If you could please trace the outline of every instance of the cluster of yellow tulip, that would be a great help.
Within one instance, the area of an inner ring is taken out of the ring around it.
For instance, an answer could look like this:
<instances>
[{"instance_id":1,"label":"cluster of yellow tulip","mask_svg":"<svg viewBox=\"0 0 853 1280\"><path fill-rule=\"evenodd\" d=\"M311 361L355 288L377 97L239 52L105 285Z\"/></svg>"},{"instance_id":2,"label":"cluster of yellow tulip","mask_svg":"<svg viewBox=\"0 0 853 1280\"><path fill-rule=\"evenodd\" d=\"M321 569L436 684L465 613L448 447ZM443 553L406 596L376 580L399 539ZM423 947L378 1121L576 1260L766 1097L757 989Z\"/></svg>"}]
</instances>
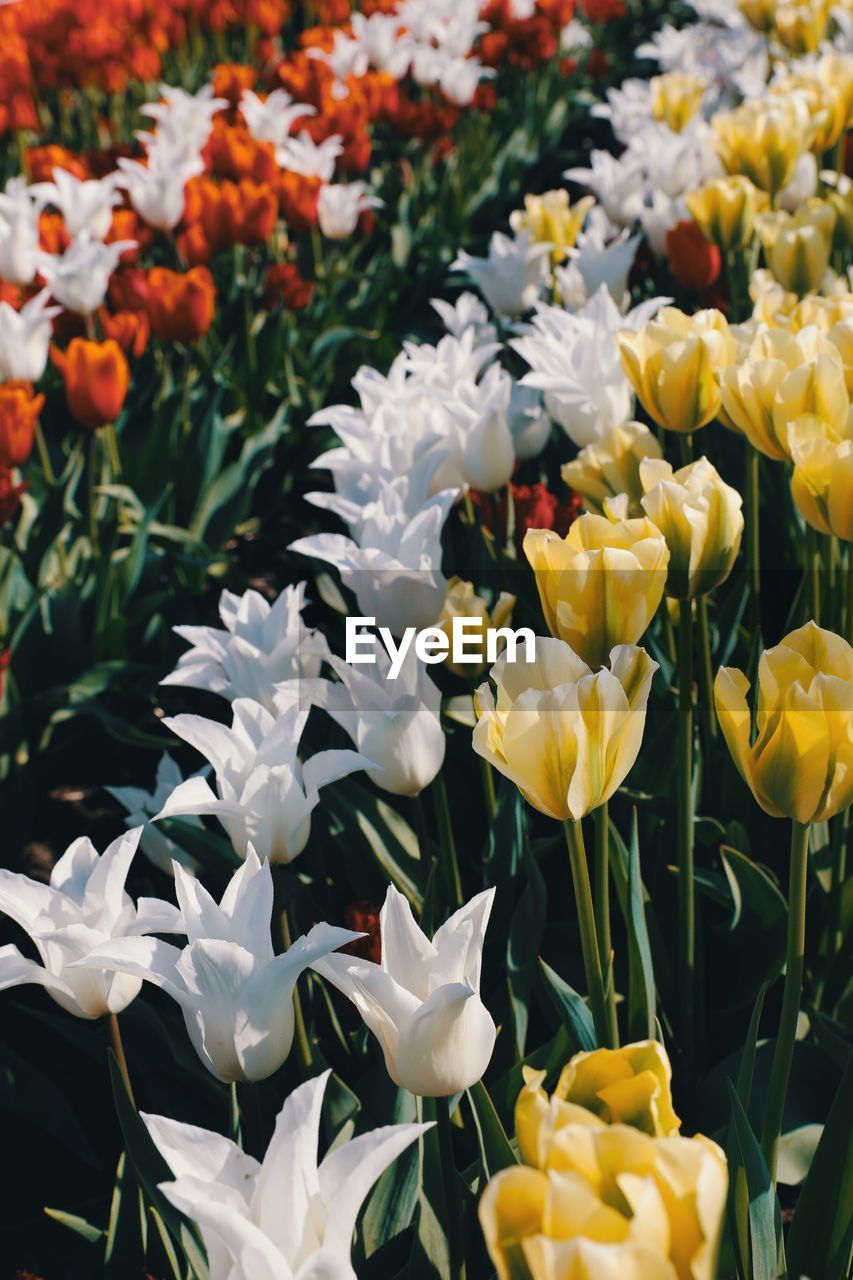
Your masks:
<instances>
[{"instance_id":1,"label":"cluster of yellow tulip","mask_svg":"<svg viewBox=\"0 0 853 1280\"><path fill-rule=\"evenodd\" d=\"M705 1136L683 1137L671 1100L669 1060L657 1041L644 1041L617 1050L600 1049L575 1055L565 1067L550 1098L542 1088L546 1073L524 1068L524 1084L515 1106L516 1135L522 1164L502 1171L490 1181L480 1201L480 1219L490 1256L500 1280L683 1280L712 1280L716 1266L728 1181L724 1153Z\"/></svg>"}]
</instances>

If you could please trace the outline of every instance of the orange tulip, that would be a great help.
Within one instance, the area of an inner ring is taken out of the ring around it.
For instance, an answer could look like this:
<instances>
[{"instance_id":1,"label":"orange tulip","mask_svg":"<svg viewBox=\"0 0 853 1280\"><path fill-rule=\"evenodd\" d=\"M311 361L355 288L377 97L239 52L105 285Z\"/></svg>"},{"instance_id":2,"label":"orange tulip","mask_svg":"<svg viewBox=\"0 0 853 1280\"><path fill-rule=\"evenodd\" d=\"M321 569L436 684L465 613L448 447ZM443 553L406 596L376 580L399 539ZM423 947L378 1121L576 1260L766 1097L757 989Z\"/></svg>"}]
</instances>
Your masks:
<instances>
[{"instance_id":1,"label":"orange tulip","mask_svg":"<svg viewBox=\"0 0 853 1280\"><path fill-rule=\"evenodd\" d=\"M102 330L106 338L115 340L127 355L138 359L146 350L150 336L150 322L146 312L122 310L114 314L109 313L105 308L101 308L98 313Z\"/></svg>"},{"instance_id":2,"label":"orange tulip","mask_svg":"<svg viewBox=\"0 0 853 1280\"><path fill-rule=\"evenodd\" d=\"M130 380L129 366L120 346L115 340L110 338L102 342L95 342L80 338L74 338L65 352L52 347L51 355L64 380L68 406L73 417L84 429L93 430L115 421L123 406Z\"/></svg>"},{"instance_id":3,"label":"orange tulip","mask_svg":"<svg viewBox=\"0 0 853 1280\"><path fill-rule=\"evenodd\" d=\"M8 470L23 465L29 456L33 446L37 419L44 402L44 395L34 395L32 385L22 382L10 382L0 385L0 468Z\"/></svg>"},{"instance_id":4,"label":"orange tulip","mask_svg":"<svg viewBox=\"0 0 853 1280\"><path fill-rule=\"evenodd\" d=\"M198 341L209 329L215 313L216 290L212 275L205 266L197 266L182 274L162 267L153 268L149 273L147 282L149 294L147 306L153 336L163 341L190 343Z\"/></svg>"}]
</instances>

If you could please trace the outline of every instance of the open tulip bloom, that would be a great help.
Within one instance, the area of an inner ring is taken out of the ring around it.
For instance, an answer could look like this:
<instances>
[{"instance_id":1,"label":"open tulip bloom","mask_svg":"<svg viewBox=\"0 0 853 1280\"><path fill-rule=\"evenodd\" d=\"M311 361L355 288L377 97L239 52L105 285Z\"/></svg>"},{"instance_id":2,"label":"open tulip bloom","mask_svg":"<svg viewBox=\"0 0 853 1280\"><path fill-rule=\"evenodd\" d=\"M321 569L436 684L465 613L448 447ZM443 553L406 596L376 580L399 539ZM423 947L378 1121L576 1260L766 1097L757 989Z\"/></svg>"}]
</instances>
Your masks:
<instances>
[{"instance_id":1,"label":"open tulip bloom","mask_svg":"<svg viewBox=\"0 0 853 1280\"><path fill-rule=\"evenodd\" d=\"M381 965L337 954L314 962L312 967L351 999L382 1047L389 1076L400 1086L419 1096L446 1097L477 1084L489 1064L497 1035L494 1023L479 996L483 944L495 893L493 888L477 895L444 923L430 941L414 921L407 899L390 885L380 916L382 955Z\"/></svg>"},{"instance_id":2,"label":"open tulip bloom","mask_svg":"<svg viewBox=\"0 0 853 1280\"><path fill-rule=\"evenodd\" d=\"M172 1204L199 1224L208 1256L211 1280L356 1280L349 1254L360 1208L376 1180L406 1148L432 1126L428 1124L391 1125L369 1131L340 1144L318 1160L322 1100L331 1074L328 1070L301 1085L286 1099L261 1163L222 1135L158 1115L142 1115L150 1134L175 1177L160 1188Z\"/></svg>"},{"instance_id":3,"label":"open tulip bloom","mask_svg":"<svg viewBox=\"0 0 853 1280\"><path fill-rule=\"evenodd\" d=\"M29 983L40 984L61 1007L78 1017L92 1019L124 1010L140 991L142 975L114 972L111 966L90 962L91 955L113 940L124 939L162 945L139 936L155 932L183 932L182 914L175 906L155 898L141 898L135 906L123 887L143 829L139 826L118 838L100 856L88 838L75 840L53 868L48 886L23 874L0 870L0 909L28 933L40 955L42 964L25 957L13 943L0 948L0 990Z\"/></svg>"},{"instance_id":4,"label":"open tulip bloom","mask_svg":"<svg viewBox=\"0 0 853 1280\"><path fill-rule=\"evenodd\" d=\"M251 848L242 867L235 873L218 905L196 878L174 864L176 894L181 905L188 944L183 950L154 938L136 938L101 946L83 963L102 966L138 984L144 979L160 987L180 1005L192 1045L209 1071L222 1081L262 1080L273 1073L289 1055L294 1033L293 992L299 975L316 960L362 935L320 923L279 956L274 954L270 931L273 902L273 885L269 862L261 863Z\"/></svg>"}]
</instances>

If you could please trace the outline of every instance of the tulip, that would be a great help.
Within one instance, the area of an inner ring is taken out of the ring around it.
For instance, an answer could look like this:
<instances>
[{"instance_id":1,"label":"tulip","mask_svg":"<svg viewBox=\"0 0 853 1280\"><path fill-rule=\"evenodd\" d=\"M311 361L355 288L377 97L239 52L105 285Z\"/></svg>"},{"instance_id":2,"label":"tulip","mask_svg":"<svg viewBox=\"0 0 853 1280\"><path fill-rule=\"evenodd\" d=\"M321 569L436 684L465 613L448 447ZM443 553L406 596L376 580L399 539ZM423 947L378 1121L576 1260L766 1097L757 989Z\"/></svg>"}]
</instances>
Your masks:
<instances>
[{"instance_id":1,"label":"tulip","mask_svg":"<svg viewBox=\"0 0 853 1280\"><path fill-rule=\"evenodd\" d=\"M51 356L63 377L68 407L75 420L87 430L94 430L114 422L121 412L130 382L130 373L126 358L118 344L112 339L96 342L74 337L65 353L55 347L51 349Z\"/></svg>"},{"instance_id":2,"label":"tulip","mask_svg":"<svg viewBox=\"0 0 853 1280\"><path fill-rule=\"evenodd\" d=\"M452 265L452 269L465 271L475 281L489 305L500 315L516 317L529 310L540 297L546 282L550 244L535 241L526 230L514 238L495 232L490 241L488 258L478 258L461 251Z\"/></svg>"},{"instance_id":3,"label":"tulip","mask_svg":"<svg viewBox=\"0 0 853 1280\"><path fill-rule=\"evenodd\" d=\"M644 491L640 479L640 464L644 458L662 458L661 447L654 433L641 423L628 422L614 428L599 440L585 446L573 461L564 464L560 474L567 486L582 496L586 509L596 514L619 514L619 518L638 517L644 515L641 503Z\"/></svg>"},{"instance_id":4,"label":"tulip","mask_svg":"<svg viewBox=\"0 0 853 1280\"><path fill-rule=\"evenodd\" d=\"M343 955L329 956L311 966L353 1001L368 1028L379 1040L389 1075L394 1083L420 1096L443 1098L470 1088L480 1080L491 1058L496 1036L495 1024L479 997L483 943L495 892L493 888L479 894L449 918L429 940L414 920L408 902L393 886L389 886L380 917L382 965Z\"/></svg>"},{"instance_id":5,"label":"tulip","mask_svg":"<svg viewBox=\"0 0 853 1280\"><path fill-rule=\"evenodd\" d=\"M777 0L737 0L738 9L752 26L759 32L766 33L772 30Z\"/></svg>"},{"instance_id":6,"label":"tulip","mask_svg":"<svg viewBox=\"0 0 853 1280\"><path fill-rule=\"evenodd\" d=\"M174 163L157 162L144 165L121 156L118 161L121 185L125 187L135 210L151 226L166 231L172 231L184 216L186 196L186 186L189 180L203 171L203 162L199 156L191 156L185 160Z\"/></svg>"},{"instance_id":7,"label":"tulip","mask_svg":"<svg viewBox=\"0 0 853 1280\"><path fill-rule=\"evenodd\" d=\"M824 201L812 200L801 206L794 215L783 211L761 215L757 222L768 265L776 280L787 290L801 296L819 288L828 266L837 216L832 204Z\"/></svg>"},{"instance_id":8,"label":"tulip","mask_svg":"<svg viewBox=\"0 0 853 1280\"><path fill-rule=\"evenodd\" d=\"M649 85L651 93L650 104L652 117L657 121L664 124L675 133L680 133L700 110L706 87L705 81L696 76L676 71L653 77Z\"/></svg>"},{"instance_id":9,"label":"tulip","mask_svg":"<svg viewBox=\"0 0 853 1280\"><path fill-rule=\"evenodd\" d=\"M451 638L454 618L476 619L479 624L482 641L480 648L481 659L479 663L454 664L450 655L446 662L447 667L457 675L466 678L482 674L486 665L486 653L485 644L488 633L509 625L517 597L501 591L491 610L485 600L475 593L473 583L454 577L448 583L447 594L436 624ZM466 637L466 646L471 649L476 640L476 636Z\"/></svg>"},{"instance_id":10,"label":"tulip","mask_svg":"<svg viewBox=\"0 0 853 1280\"><path fill-rule=\"evenodd\" d=\"M52 319L60 313L61 308L47 306L49 291L43 290L27 302L17 311L5 301L0 301L0 379L20 382L35 383L40 380L46 368L50 343Z\"/></svg>"},{"instance_id":11,"label":"tulip","mask_svg":"<svg viewBox=\"0 0 853 1280\"><path fill-rule=\"evenodd\" d=\"M646 518L612 522L603 516L585 514L574 522L564 540L551 530L527 530L523 549L534 571L543 611L551 634L565 641L591 669L601 669L615 645L635 645L651 622L664 592L669 553L664 537L651 521Z\"/></svg>"},{"instance_id":12,"label":"tulip","mask_svg":"<svg viewBox=\"0 0 853 1280\"><path fill-rule=\"evenodd\" d=\"M147 304L153 337L166 342L196 343L208 332L214 318L216 302L216 288L210 272L204 266L197 266L184 273L177 273L162 267L154 267L148 272L147 282L149 291Z\"/></svg>"},{"instance_id":13,"label":"tulip","mask_svg":"<svg viewBox=\"0 0 853 1280\"><path fill-rule=\"evenodd\" d=\"M795 504L806 523L817 531L849 542L853 540L853 433L848 433L847 438L837 441L828 436L821 420L807 416L793 422L789 431L794 468L791 484Z\"/></svg>"},{"instance_id":14,"label":"tulip","mask_svg":"<svg viewBox=\"0 0 853 1280\"><path fill-rule=\"evenodd\" d=\"M318 1161L322 1105L331 1074L328 1070L298 1086L286 1099L261 1163L224 1136L162 1116L143 1114L142 1119L174 1178L159 1188L174 1207L198 1223L207 1255L210 1280L353 1280L355 1275L349 1258L360 1209L374 1183L402 1152L433 1126L426 1124L398 1124L371 1130L336 1144Z\"/></svg>"},{"instance_id":15,"label":"tulip","mask_svg":"<svg viewBox=\"0 0 853 1280\"><path fill-rule=\"evenodd\" d=\"M828 17L828 5L821 0L816 3L810 1L806 3L802 2L778 3L774 15L774 35L785 48L797 55L812 53L820 46L825 34Z\"/></svg>"},{"instance_id":16,"label":"tulip","mask_svg":"<svg viewBox=\"0 0 853 1280\"><path fill-rule=\"evenodd\" d=\"M491 1179L480 1200L479 1215L489 1254L501 1280L714 1280L728 1184L725 1156L718 1146L702 1135L653 1137L622 1124L607 1125L588 1112L586 1121L568 1123L554 1133L545 1168L510 1167Z\"/></svg>"},{"instance_id":17,"label":"tulip","mask_svg":"<svg viewBox=\"0 0 853 1280\"><path fill-rule=\"evenodd\" d=\"M640 475L646 492L642 500L643 510L664 536L670 552L666 593L677 599L691 599L711 591L728 577L738 553L743 529L742 500L737 491L725 484L713 466L703 457L677 471L662 459L648 459L641 462Z\"/></svg>"},{"instance_id":18,"label":"tulip","mask_svg":"<svg viewBox=\"0 0 853 1280\"><path fill-rule=\"evenodd\" d=\"M126 354L137 359L143 355L147 347L150 336L150 323L146 312L124 311L110 314L103 307L99 312L99 322L105 338L114 339Z\"/></svg>"},{"instance_id":19,"label":"tulip","mask_svg":"<svg viewBox=\"0 0 853 1280\"><path fill-rule=\"evenodd\" d=\"M716 135L716 149L723 164L729 174L742 174L773 198L791 181L798 160L809 148L812 142L813 128L806 103L795 94L784 98L750 99L732 112L718 112L711 121Z\"/></svg>"},{"instance_id":20,"label":"tulip","mask_svg":"<svg viewBox=\"0 0 853 1280\"><path fill-rule=\"evenodd\" d=\"M715 244L722 252L727 253L745 248L752 240L756 215L769 207L769 196L743 175L736 174L713 179L695 192L685 193L684 200L691 215L698 224L705 238Z\"/></svg>"},{"instance_id":21,"label":"tulip","mask_svg":"<svg viewBox=\"0 0 853 1280\"><path fill-rule=\"evenodd\" d=\"M0 193L0 278L10 284L22 286L29 285L37 274L40 256L39 245L39 217L41 202L37 200L23 178L12 178L7 183L4 191Z\"/></svg>"},{"instance_id":22,"label":"tulip","mask_svg":"<svg viewBox=\"0 0 853 1280\"><path fill-rule=\"evenodd\" d=\"M696 222L691 219L677 222L666 234L665 245L668 264L674 278L681 287L700 293L707 291L719 278L722 265L720 249L705 237Z\"/></svg>"},{"instance_id":23,"label":"tulip","mask_svg":"<svg viewBox=\"0 0 853 1280\"><path fill-rule=\"evenodd\" d=\"M289 863L303 851L310 835L311 815L319 800L320 788L372 763L351 750L321 751L302 764L298 758L299 743L309 711L291 698L285 710L276 717L250 698L237 698L232 704L233 719L231 728L196 715L179 715L163 723L197 750L214 766L217 792L200 776L190 778L174 790L159 813L158 818L215 815L223 825L238 856L245 859L253 847L261 857L275 863Z\"/></svg>"},{"instance_id":24,"label":"tulip","mask_svg":"<svg viewBox=\"0 0 853 1280\"><path fill-rule=\"evenodd\" d=\"M218 905L204 887L179 864L174 865L175 885L188 942L183 950L154 938L125 938L96 944L84 964L101 966L133 981L137 991L142 980L151 981L179 1004L191 1042L203 1065L222 1082L262 1080L275 1072L289 1055L294 1035L293 995L298 977L316 959L362 936L321 922L280 955L274 955L270 932L273 903L273 883L269 862L261 862L250 848L243 865L235 872Z\"/></svg>"},{"instance_id":25,"label":"tulip","mask_svg":"<svg viewBox=\"0 0 853 1280\"><path fill-rule=\"evenodd\" d=\"M760 327L740 360L718 372L723 408L731 425L742 432L753 447L772 459L785 461L790 458L789 430L791 423L804 414L811 413L824 418L834 433L840 433L846 425L848 401L843 372L836 348L814 325L798 332Z\"/></svg>"},{"instance_id":26,"label":"tulip","mask_svg":"<svg viewBox=\"0 0 853 1280\"><path fill-rule=\"evenodd\" d=\"M118 787L106 785L104 789L126 810L125 825L130 828L140 827L142 831L138 848L150 862L166 875L173 877L173 862L196 871L197 861L151 821L162 808L172 791L185 780L180 768L165 751L157 767L155 785L152 793L135 786ZM184 817L183 822L199 830L203 827L199 819Z\"/></svg>"},{"instance_id":27,"label":"tulip","mask_svg":"<svg viewBox=\"0 0 853 1280\"><path fill-rule=\"evenodd\" d=\"M0 468L8 470L22 466L32 451L38 417L44 403L44 395L34 395L32 387L26 382L0 383Z\"/></svg>"},{"instance_id":28,"label":"tulip","mask_svg":"<svg viewBox=\"0 0 853 1280\"><path fill-rule=\"evenodd\" d=\"M67 233L73 239L80 237L103 242L111 227L114 207L120 200L114 174L102 179L79 179L64 168L55 167L53 171L53 181L35 184L31 190L43 203L52 205L61 212Z\"/></svg>"},{"instance_id":29,"label":"tulip","mask_svg":"<svg viewBox=\"0 0 853 1280\"><path fill-rule=\"evenodd\" d=\"M161 684L203 689L233 701L239 698L252 698L273 714L286 708L303 677L317 677L328 646L321 634L305 626L302 615L306 602L304 582L286 587L272 605L258 591L248 590L240 597L227 590L220 595L219 614L224 628L197 626L176 626L174 632L193 647L181 656L174 671L162 680Z\"/></svg>"},{"instance_id":30,"label":"tulip","mask_svg":"<svg viewBox=\"0 0 853 1280\"><path fill-rule=\"evenodd\" d=\"M746 695L750 683L738 669L722 668L717 674L714 692L721 727L737 767L761 807L773 817L788 817L799 823L824 822L853 802L853 775L847 762L853 746L853 722L850 692L853 675L853 649L844 639L810 622L761 655L758 672L759 694L755 737L750 734L751 717Z\"/></svg>"},{"instance_id":31,"label":"tulip","mask_svg":"<svg viewBox=\"0 0 853 1280\"><path fill-rule=\"evenodd\" d=\"M513 211L510 216L510 224L516 235L527 232L534 243L548 243L551 248L551 261L556 264L563 262L574 245L588 213L595 203L594 197L584 197L571 206L566 190L553 190L540 195L524 195L524 209Z\"/></svg>"},{"instance_id":32,"label":"tulip","mask_svg":"<svg viewBox=\"0 0 853 1280\"><path fill-rule=\"evenodd\" d=\"M663 428L688 434L708 424L717 414L722 400L713 372L724 367L734 358L735 346L722 313L714 310L702 311L690 317L675 308L666 307L638 333L623 329L617 336L623 367L642 405L657 424Z\"/></svg>"},{"instance_id":33,"label":"tulip","mask_svg":"<svg viewBox=\"0 0 853 1280\"><path fill-rule=\"evenodd\" d=\"M15 945L0 947L0 989L33 983L43 986L55 1002L78 1018L93 1019L123 1011L138 994L142 980L131 975L115 975L89 958L110 941L126 938L143 941L139 934L184 931L181 915L174 906L158 899L140 898L135 907L123 885L140 838L141 826L117 838L100 856L88 838L76 839L52 868L49 885L6 870L0 870L0 909L30 935L43 963L24 957Z\"/></svg>"},{"instance_id":34,"label":"tulip","mask_svg":"<svg viewBox=\"0 0 853 1280\"><path fill-rule=\"evenodd\" d=\"M136 247L136 241L117 241L108 245L86 239L74 240L61 256L42 253L39 259L39 269L46 281L55 300L70 311L84 316L93 315L104 302L110 279L124 251Z\"/></svg>"},{"instance_id":35,"label":"tulip","mask_svg":"<svg viewBox=\"0 0 853 1280\"><path fill-rule=\"evenodd\" d=\"M767 90L771 95L783 97L796 92L808 106L814 133L810 149L819 157L834 147L847 126L851 99L850 84L850 68L829 57L809 66L799 64L797 71L771 83ZM834 71L836 65L842 72L840 78L835 78Z\"/></svg>"},{"instance_id":36,"label":"tulip","mask_svg":"<svg viewBox=\"0 0 853 1280\"><path fill-rule=\"evenodd\" d=\"M381 206L382 200L368 194L365 184L360 181L347 184L325 184L320 190L317 207L320 230L328 239L346 239L356 231L359 219L364 212Z\"/></svg>"}]
</instances>

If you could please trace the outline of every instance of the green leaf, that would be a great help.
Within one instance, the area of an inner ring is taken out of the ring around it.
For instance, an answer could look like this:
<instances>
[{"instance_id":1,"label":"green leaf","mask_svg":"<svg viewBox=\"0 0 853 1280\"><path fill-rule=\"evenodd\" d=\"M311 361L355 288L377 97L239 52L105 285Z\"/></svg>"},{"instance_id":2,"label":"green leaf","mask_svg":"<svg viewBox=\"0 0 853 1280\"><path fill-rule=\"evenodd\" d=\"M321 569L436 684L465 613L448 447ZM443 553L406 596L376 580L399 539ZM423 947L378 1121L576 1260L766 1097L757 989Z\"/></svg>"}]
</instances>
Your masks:
<instances>
[{"instance_id":1,"label":"green leaf","mask_svg":"<svg viewBox=\"0 0 853 1280\"><path fill-rule=\"evenodd\" d=\"M144 1214L141 1204L139 1183L132 1165L128 1162L126 1153L122 1152L117 1165L104 1252L104 1280L123 1280L128 1275L140 1270L145 1257Z\"/></svg>"},{"instance_id":2,"label":"green leaf","mask_svg":"<svg viewBox=\"0 0 853 1280\"><path fill-rule=\"evenodd\" d=\"M789 1272L792 1277L807 1276L822 1280L843 1280L848 1275L853 1245L853 1146L850 1141L853 1130L853 1059L847 1067L829 1114L808 1175L802 1187L788 1239Z\"/></svg>"},{"instance_id":3,"label":"green leaf","mask_svg":"<svg viewBox=\"0 0 853 1280\"><path fill-rule=\"evenodd\" d=\"M765 1160L737 1092L729 1081L729 1092L732 1110L732 1121L741 1164L745 1173L748 1199L747 1217L750 1252L750 1280L774 1280L785 1273L784 1255L779 1204Z\"/></svg>"},{"instance_id":4,"label":"green leaf","mask_svg":"<svg viewBox=\"0 0 853 1280\"><path fill-rule=\"evenodd\" d=\"M547 907L547 890L540 870L525 841L523 860L527 875L527 881L510 923L507 946L507 974L513 1018L516 1048L519 1058L524 1056L530 1005L530 997L536 970L536 961L543 934Z\"/></svg>"},{"instance_id":5,"label":"green leaf","mask_svg":"<svg viewBox=\"0 0 853 1280\"><path fill-rule=\"evenodd\" d=\"M478 1081L468 1091L478 1137L483 1167L487 1178L491 1178L502 1169L511 1167L517 1163L517 1159L489 1094L482 1081Z\"/></svg>"},{"instance_id":6,"label":"green leaf","mask_svg":"<svg viewBox=\"0 0 853 1280\"><path fill-rule=\"evenodd\" d=\"M628 875L626 924L629 936L629 980L628 1017L630 1040L654 1039L657 1034L656 1003L654 969L644 907L645 895L641 876L637 811L635 807L633 811Z\"/></svg>"},{"instance_id":7,"label":"green leaf","mask_svg":"<svg viewBox=\"0 0 853 1280\"><path fill-rule=\"evenodd\" d=\"M44 1210L45 1215L80 1236L89 1243L97 1243L103 1239L106 1233L104 1229L96 1226L80 1216L46 1206Z\"/></svg>"},{"instance_id":8,"label":"green leaf","mask_svg":"<svg viewBox=\"0 0 853 1280\"><path fill-rule=\"evenodd\" d=\"M748 1275L749 1255L748 1191L745 1172L733 1119L729 1123L726 1151L729 1170L729 1189L727 1211L731 1238L737 1251L742 1275ZM736 1093L745 1114L748 1112L752 1090L758 1032L767 986L762 986L754 1005L738 1071Z\"/></svg>"},{"instance_id":9,"label":"green leaf","mask_svg":"<svg viewBox=\"0 0 853 1280\"><path fill-rule=\"evenodd\" d=\"M572 988L552 969L540 957L538 963L545 988L551 1003L561 1023L567 1032L576 1051L587 1051L597 1048L597 1043L592 1015L586 1003L578 993Z\"/></svg>"}]
</instances>

